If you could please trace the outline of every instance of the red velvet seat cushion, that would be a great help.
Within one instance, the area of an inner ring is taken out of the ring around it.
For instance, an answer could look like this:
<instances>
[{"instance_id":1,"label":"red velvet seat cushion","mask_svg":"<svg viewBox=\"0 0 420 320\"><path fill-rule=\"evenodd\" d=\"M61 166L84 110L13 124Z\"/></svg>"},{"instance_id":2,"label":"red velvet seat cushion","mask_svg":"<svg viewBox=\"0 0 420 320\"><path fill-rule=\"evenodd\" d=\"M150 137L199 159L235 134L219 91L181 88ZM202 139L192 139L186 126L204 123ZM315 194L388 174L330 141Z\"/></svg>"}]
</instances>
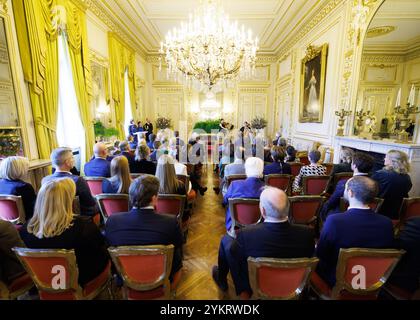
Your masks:
<instances>
[{"instance_id":1,"label":"red velvet seat cushion","mask_svg":"<svg viewBox=\"0 0 420 320\"><path fill-rule=\"evenodd\" d=\"M314 271L315 272L312 272L310 280L311 284L314 288L318 294L323 295L329 297L331 296L331 291L332 291L328 284Z\"/></svg>"},{"instance_id":2,"label":"red velvet seat cushion","mask_svg":"<svg viewBox=\"0 0 420 320\"><path fill-rule=\"evenodd\" d=\"M8 287L9 292L13 293L14 292L26 287L33 286L33 282L31 278L28 274L25 273L25 274L13 280L11 284Z\"/></svg>"},{"instance_id":3,"label":"red velvet seat cushion","mask_svg":"<svg viewBox=\"0 0 420 320\"><path fill-rule=\"evenodd\" d=\"M157 288L152 290L144 291L139 291L128 288L126 290L128 299L137 300L146 300L162 298L164 295L164 290L163 286L161 286Z\"/></svg>"},{"instance_id":4,"label":"red velvet seat cushion","mask_svg":"<svg viewBox=\"0 0 420 320\"><path fill-rule=\"evenodd\" d=\"M84 296L86 296L90 294L97 289L102 286L108 281L110 274L111 266L111 262L109 261L107 265L101 274L91 281L85 285L83 292Z\"/></svg>"}]
</instances>

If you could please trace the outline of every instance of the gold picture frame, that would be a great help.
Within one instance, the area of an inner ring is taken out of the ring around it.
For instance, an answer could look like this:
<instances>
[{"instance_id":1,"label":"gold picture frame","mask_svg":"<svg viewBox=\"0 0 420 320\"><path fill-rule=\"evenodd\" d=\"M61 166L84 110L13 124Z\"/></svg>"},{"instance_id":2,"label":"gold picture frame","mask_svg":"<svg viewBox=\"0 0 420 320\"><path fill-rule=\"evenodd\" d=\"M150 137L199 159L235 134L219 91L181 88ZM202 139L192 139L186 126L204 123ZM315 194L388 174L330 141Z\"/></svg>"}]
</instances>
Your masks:
<instances>
[{"instance_id":1,"label":"gold picture frame","mask_svg":"<svg viewBox=\"0 0 420 320\"><path fill-rule=\"evenodd\" d=\"M321 123L323 119L326 70L328 47L327 43L319 47L317 47L310 45L306 50L306 54L301 63L301 77L300 92L299 115L299 122Z\"/></svg>"}]
</instances>

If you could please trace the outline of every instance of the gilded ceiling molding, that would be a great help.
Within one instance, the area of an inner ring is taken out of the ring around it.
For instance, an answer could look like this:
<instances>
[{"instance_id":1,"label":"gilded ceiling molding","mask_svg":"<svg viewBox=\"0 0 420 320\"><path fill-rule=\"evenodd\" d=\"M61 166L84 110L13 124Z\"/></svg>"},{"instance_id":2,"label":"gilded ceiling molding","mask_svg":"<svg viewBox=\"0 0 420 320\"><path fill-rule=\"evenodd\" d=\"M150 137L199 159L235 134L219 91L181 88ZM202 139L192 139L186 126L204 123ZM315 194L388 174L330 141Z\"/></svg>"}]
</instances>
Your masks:
<instances>
[{"instance_id":1,"label":"gilded ceiling molding","mask_svg":"<svg viewBox=\"0 0 420 320\"><path fill-rule=\"evenodd\" d=\"M316 13L314 17L310 19L309 23L308 23L301 27L297 34L283 45L281 47L276 56L279 57L278 61L282 61L290 54L290 50L306 35L313 29L339 5L343 4L343 0L331 0L323 7Z\"/></svg>"},{"instance_id":2,"label":"gilded ceiling molding","mask_svg":"<svg viewBox=\"0 0 420 320\"><path fill-rule=\"evenodd\" d=\"M105 57L96 51L91 49L89 49L89 57L90 61L94 62L94 63L98 64L107 68L109 67L109 59Z\"/></svg>"},{"instance_id":3,"label":"gilded ceiling molding","mask_svg":"<svg viewBox=\"0 0 420 320\"><path fill-rule=\"evenodd\" d=\"M385 35L390 33L396 30L396 27L394 26L379 26L377 27L369 28L366 34L366 38L372 38Z\"/></svg>"},{"instance_id":4,"label":"gilded ceiling molding","mask_svg":"<svg viewBox=\"0 0 420 320\"><path fill-rule=\"evenodd\" d=\"M362 58L362 62L365 63L373 64L384 63L400 63L404 62L404 56L398 55L363 55Z\"/></svg>"},{"instance_id":5,"label":"gilded ceiling molding","mask_svg":"<svg viewBox=\"0 0 420 320\"><path fill-rule=\"evenodd\" d=\"M118 25L112 17L112 16L105 12L105 10L98 4L98 0L72 0L84 6L94 14L98 18L113 32L121 38L127 45L135 50L139 54L144 57L145 53L143 49Z\"/></svg>"},{"instance_id":6,"label":"gilded ceiling molding","mask_svg":"<svg viewBox=\"0 0 420 320\"><path fill-rule=\"evenodd\" d=\"M9 0L0 0L0 6L1 6L3 11L6 13L8 12L8 8L7 1Z\"/></svg>"},{"instance_id":7,"label":"gilded ceiling molding","mask_svg":"<svg viewBox=\"0 0 420 320\"><path fill-rule=\"evenodd\" d=\"M420 57L420 48L418 48L418 49L412 52L411 52L405 56L405 60L408 61L415 59Z\"/></svg>"},{"instance_id":8,"label":"gilded ceiling molding","mask_svg":"<svg viewBox=\"0 0 420 320\"><path fill-rule=\"evenodd\" d=\"M278 60L276 55L257 55L257 64L272 63L276 63L277 61Z\"/></svg>"}]
</instances>

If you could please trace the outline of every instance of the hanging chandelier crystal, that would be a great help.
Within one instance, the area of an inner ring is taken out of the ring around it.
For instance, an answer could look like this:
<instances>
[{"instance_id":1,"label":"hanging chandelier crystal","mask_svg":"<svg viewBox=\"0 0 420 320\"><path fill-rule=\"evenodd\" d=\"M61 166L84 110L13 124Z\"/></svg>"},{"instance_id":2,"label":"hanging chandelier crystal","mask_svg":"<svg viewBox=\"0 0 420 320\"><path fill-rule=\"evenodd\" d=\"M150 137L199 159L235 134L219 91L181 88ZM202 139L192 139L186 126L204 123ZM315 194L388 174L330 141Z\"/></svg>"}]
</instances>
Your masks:
<instances>
[{"instance_id":1,"label":"hanging chandelier crystal","mask_svg":"<svg viewBox=\"0 0 420 320\"><path fill-rule=\"evenodd\" d=\"M251 30L245 31L244 25L240 30L237 22L232 23L224 12L219 2L205 0L194 13L189 15L188 23L183 22L180 28L169 31L159 51L161 64L163 56L168 67L168 77L175 76L179 81L180 75L189 84L198 84L200 90L205 89L212 90L216 87L227 86L239 78L248 78L252 76L255 68L256 60L256 53L258 49L258 38L253 39Z\"/></svg>"}]
</instances>

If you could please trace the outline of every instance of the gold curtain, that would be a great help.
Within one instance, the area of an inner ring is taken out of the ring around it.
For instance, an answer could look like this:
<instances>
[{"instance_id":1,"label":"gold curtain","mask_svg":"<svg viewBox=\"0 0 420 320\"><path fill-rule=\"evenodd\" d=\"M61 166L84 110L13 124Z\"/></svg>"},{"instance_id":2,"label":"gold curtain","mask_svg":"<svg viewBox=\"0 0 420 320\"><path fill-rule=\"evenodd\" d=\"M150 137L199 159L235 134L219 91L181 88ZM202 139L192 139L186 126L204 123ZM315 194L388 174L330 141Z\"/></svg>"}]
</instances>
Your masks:
<instances>
[{"instance_id":1,"label":"gold curtain","mask_svg":"<svg viewBox=\"0 0 420 320\"><path fill-rule=\"evenodd\" d=\"M93 146L95 139L93 124L93 117L90 105L90 101L92 96L92 85L90 68L89 51L87 43L87 38L86 19L85 8L80 7L71 1L65 0L60 0L66 9L67 17L67 30L69 49L71 61L74 84L80 112L81 120L85 130L86 150L86 162L91 158L93 151Z\"/></svg>"},{"instance_id":2,"label":"gold curtain","mask_svg":"<svg viewBox=\"0 0 420 320\"><path fill-rule=\"evenodd\" d=\"M121 41L116 34L109 32L108 35L109 55L111 79L111 90L112 98L114 101L117 126L120 133L120 139L125 139L126 131L125 133L124 122L125 109L124 78L126 68L128 72L128 77L130 97L133 116L136 116L135 101L135 52Z\"/></svg>"},{"instance_id":3,"label":"gold curtain","mask_svg":"<svg viewBox=\"0 0 420 320\"><path fill-rule=\"evenodd\" d=\"M22 65L25 79L29 84L29 90L35 127L35 131L40 158L48 159L52 150L57 146L56 133L56 129L58 106L58 60L57 31L53 23L53 9L56 3L56 0L13 0L13 8Z\"/></svg>"}]
</instances>

